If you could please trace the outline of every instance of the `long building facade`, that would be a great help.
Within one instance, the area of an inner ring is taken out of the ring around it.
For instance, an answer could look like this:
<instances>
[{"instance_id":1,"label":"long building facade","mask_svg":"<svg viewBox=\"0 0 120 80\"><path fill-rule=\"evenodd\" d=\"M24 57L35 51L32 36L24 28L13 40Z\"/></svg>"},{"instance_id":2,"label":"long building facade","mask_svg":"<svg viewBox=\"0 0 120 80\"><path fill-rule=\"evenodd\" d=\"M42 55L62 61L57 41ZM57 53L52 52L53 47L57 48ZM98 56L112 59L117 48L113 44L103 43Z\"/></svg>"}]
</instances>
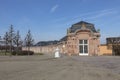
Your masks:
<instances>
[{"instance_id":1,"label":"long building facade","mask_svg":"<svg viewBox=\"0 0 120 80\"><path fill-rule=\"evenodd\" d=\"M44 53L45 50L45 53L50 53L48 52L54 53L56 47L59 47L61 53L63 53L69 55L80 55L80 56L84 55L88 56L95 55L99 55L100 51L100 32L95 29L94 24L82 21L79 22L74 24L68 29L67 28L67 33L65 37L64 38L60 40L58 44L55 44L47 46L40 46L36 48L35 47L31 47L31 50L35 52L36 50L39 54L40 52ZM23 46L23 50L25 50L28 48L24 47Z\"/></svg>"}]
</instances>

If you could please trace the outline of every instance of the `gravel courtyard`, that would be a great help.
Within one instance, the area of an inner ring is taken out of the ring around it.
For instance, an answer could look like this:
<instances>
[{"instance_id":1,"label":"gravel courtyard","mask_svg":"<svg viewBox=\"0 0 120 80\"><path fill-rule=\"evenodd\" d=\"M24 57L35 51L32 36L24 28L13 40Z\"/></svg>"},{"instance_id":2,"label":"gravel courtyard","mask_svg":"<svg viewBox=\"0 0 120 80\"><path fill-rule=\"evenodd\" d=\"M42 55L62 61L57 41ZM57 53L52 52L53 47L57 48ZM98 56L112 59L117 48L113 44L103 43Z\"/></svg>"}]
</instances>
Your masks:
<instances>
[{"instance_id":1,"label":"gravel courtyard","mask_svg":"<svg viewBox=\"0 0 120 80\"><path fill-rule=\"evenodd\" d=\"M13 57L7 56L0 56L0 80L120 80L120 57L116 56L106 56L88 57L82 56L84 57L76 56L64 56L58 59L55 59L51 56L44 55L42 56L11 56Z\"/></svg>"}]
</instances>

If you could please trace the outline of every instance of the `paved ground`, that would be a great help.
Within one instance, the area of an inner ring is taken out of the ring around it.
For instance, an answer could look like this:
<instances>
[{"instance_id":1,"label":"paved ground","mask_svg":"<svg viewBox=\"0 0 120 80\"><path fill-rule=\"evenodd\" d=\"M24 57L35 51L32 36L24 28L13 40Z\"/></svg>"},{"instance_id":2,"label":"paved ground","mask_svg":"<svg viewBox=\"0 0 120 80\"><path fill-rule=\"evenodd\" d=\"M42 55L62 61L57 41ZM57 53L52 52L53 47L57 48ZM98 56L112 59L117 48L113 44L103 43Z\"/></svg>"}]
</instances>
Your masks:
<instances>
[{"instance_id":1,"label":"paved ground","mask_svg":"<svg viewBox=\"0 0 120 80\"><path fill-rule=\"evenodd\" d=\"M120 57L107 56L95 57L83 57L75 56L69 57L65 56L61 58L57 59L55 59L50 56L43 55L45 56L11 56L13 57L5 56L0 56L0 80L120 80Z\"/></svg>"}]
</instances>

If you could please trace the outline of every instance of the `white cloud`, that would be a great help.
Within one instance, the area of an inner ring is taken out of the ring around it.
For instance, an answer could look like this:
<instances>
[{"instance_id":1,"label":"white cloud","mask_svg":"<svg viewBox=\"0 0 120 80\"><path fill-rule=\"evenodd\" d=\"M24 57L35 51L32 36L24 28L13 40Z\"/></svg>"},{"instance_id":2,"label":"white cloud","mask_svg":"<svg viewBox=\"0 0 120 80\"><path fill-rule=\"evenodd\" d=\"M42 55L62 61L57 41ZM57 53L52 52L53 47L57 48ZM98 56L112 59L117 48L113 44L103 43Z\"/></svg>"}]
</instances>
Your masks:
<instances>
[{"instance_id":1,"label":"white cloud","mask_svg":"<svg viewBox=\"0 0 120 80\"><path fill-rule=\"evenodd\" d=\"M114 14L119 13L117 11L113 10L104 10L100 11L98 12L100 13L94 14L91 16L86 18L89 19L93 19L100 18L105 16L109 16L113 14L116 15Z\"/></svg>"},{"instance_id":2,"label":"white cloud","mask_svg":"<svg viewBox=\"0 0 120 80\"><path fill-rule=\"evenodd\" d=\"M78 22L81 20L88 21L95 21L101 19L99 18L105 19L107 17L116 17L116 15L119 20L118 16L119 14L118 15L119 11L113 8L111 9L107 9L95 11L86 13L82 13L79 15L74 15L70 17L66 16L61 17L54 20L51 22L57 23L61 23L65 25L71 26L73 23Z\"/></svg>"},{"instance_id":3,"label":"white cloud","mask_svg":"<svg viewBox=\"0 0 120 80\"><path fill-rule=\"evenodd\" d=\"M50 11L52 13L56 11L56 9L60 6L57 4L53 6Z\"/></svg>"},{"instance_id":4,"label":"white cloud","mask_svg":"<svg viewBox=\"0 0 120 80\"><path fill-rule=\"evenodd\" d=\"M116 9L104 9L106 10L101 10L93 12L83 13L78 16L76 16L72 18L68 21L68 23L72 23L73 21L73 23L83 19L84 20L95 20L99 18L105 18L107 16L111 16L109 17L114 16L114 17L117 16L118 12Z\"/></svg>"}]
</instances>

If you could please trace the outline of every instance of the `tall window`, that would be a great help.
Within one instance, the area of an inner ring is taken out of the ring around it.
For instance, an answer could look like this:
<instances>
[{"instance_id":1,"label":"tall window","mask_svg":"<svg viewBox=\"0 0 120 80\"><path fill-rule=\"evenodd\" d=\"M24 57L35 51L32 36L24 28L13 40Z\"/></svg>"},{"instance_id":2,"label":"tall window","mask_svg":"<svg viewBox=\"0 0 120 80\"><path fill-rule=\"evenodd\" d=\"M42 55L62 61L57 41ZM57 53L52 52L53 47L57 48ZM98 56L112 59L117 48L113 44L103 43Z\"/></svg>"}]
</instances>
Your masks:
<instances>
[{"instance_id":1,"label":"tall window","mask_svg":"<svg viewBox=\"0 0 120 80\"><path fill-rule=\"evenodd\" d=\"M80 54L88 54L88 40L79 40L79 50Z\"/></svg>"}]
</instances>

